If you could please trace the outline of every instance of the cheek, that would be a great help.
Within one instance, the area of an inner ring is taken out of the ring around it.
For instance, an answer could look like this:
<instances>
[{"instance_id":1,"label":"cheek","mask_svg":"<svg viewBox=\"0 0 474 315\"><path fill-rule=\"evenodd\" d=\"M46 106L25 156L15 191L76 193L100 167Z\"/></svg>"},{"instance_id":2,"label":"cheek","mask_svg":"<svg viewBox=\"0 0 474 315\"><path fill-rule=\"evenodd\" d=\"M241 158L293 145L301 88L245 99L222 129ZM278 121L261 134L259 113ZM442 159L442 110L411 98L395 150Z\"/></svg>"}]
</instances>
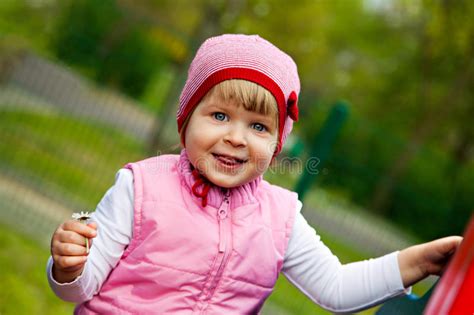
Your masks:
<instances>
[{"instance_id":1,"label":"cheek","mask_svg":"<svg viewBox=\"0 0 474 315\"><path fill-rule=\"evenodd\" d=\"M189 158L191 163L194 165L194 161L196 158L198 147L196 144L196 140L195 134L192 129L192 126L188 126L188 127L185 132L184 142L184 146L186 150L188 157Z\"/></svg>"},{"instance_id":2,"label":"cheek","mask_svg":"<svg viewBox=\"0 0 474 315\"><path fill-rule=\"evenodd\" d=\"M263 159L258 160L256 164L256 172L259 174L264 174L267 170L268 169L271 162L271 159L265 159L261 158Z\"/></svg>"},{"instance_id":3,"label":"cheek","mask_svg":"<svg viewBox=\"0 0 474 315\"><path fill-rule=\"evenodd\" d=\"M257 172L260 173L264 173L268 168L272 160L276 146L276 142L274 141L264 141L255 146L254 156L254 160L256 164Z\"/></svg>"},{"instance_id":4,"label":"cheek","mask_svg":"<svg viewBox=\"0 0 474 315\"><path fill-rule=\"evenodd\" d=\"M198 124L192 116L187 127L185 131L184 144L185 148L189 151L194 148L198 146L197 144L200 140L201 139L199 131L196 125Z\"/></svg>"},{"instance_id":5,"label":"cheek","mask_svg":"<svg viewBox=\"0 0 474 315\"><path fill-rule=\"evenodd\" d=\"M190 160L193 164L194 165L195 160L198 158L201 153L202 150L199 137L195 137L191 136L185 138L185 148L187 153Z\"/></svg>"},{"instance_id":6,"label":"cheek","mask_svg":"<svg viewBox=\"0 0 474 315\"><path fill-rule=\"evenodd\" d=\"M209 162L205 159L209 157L206 153L212 148L213 143L211 138L205 135L209 134L203 130L197 130L192 128L195 126L190 126L191 128L187 130L185 138L185 148L189 159L192 165L201 171L203 171L207 168Z\"/></svg>"},{"instance_id":7,"label":"cheek","mask_svg":"<svg viewBox=\"0 0 474 315\"><path fill-rule=\"evenodd\" d=\"M273 157L274 154L277 148L278 142L277 138L275 136L275 138L271 140L268 146L267 146L269 154Z\"/></svg>"},{"instance_id":8,"label":"cheek","mask_svg":"<svg viewBox=\"0 0 474 315\"><path fill-rule=\"evenodd\" d=\"M271 139L262 139L259 141L257 143L254 147L260 160L271 160L277 147L277 139L272 137Z\"/></svg>"}]
</instances>

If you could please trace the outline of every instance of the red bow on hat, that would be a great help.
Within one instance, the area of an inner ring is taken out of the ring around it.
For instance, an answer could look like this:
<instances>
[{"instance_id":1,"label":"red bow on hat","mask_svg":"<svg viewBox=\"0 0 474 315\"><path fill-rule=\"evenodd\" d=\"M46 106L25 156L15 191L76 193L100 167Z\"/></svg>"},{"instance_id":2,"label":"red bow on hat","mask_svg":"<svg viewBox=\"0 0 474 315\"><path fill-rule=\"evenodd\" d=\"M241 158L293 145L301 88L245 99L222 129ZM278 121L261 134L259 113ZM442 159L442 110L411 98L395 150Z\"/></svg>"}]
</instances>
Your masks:
<instances>
[{"instance_id":1,"label":"red bow on hat","mask_svg":"<svg viewBox=\"0 0 474 315\"><path fill-rule=\"evenodd\" d=\"M297 96L295 92L296 91L292 91L289 96L287 103L287 112L290 118L294 121L298 121L298 113L299 115L297 104Z\"/></svg>"}]
</instances>

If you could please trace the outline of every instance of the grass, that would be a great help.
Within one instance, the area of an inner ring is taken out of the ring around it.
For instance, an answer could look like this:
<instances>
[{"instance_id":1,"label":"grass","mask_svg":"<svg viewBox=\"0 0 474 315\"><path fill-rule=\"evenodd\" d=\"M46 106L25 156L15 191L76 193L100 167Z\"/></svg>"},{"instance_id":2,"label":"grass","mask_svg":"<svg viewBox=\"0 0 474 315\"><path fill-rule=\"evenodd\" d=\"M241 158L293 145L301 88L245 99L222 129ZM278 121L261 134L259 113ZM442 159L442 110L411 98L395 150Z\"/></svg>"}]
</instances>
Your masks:
<instances>
[{"instance_id":1,"label":"grass","mask_svg":"<svg viewBox=\"0 0 474 315\"><path fill-rule=\"evenodd\" d=\"M69 303L63 302L57 298L49 288L46 278L46 271L45 267L49 254L48 250L40 246L35 242L19 234L8 227L0 224L0 270L0 292L0 314L4 315L31 314L51 315L72 314L73 309L73 305Z\"/></svg>"}]
</instances>

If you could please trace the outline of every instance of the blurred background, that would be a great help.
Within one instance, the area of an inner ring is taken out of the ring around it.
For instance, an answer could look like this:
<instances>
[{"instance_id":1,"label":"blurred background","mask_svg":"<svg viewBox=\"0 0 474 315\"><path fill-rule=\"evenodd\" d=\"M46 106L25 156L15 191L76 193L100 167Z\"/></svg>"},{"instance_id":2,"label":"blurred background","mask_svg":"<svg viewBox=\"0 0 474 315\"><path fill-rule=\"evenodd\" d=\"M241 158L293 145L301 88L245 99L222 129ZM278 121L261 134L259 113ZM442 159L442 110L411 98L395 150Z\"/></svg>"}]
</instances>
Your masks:
<instances>
[{"instance_id":1,"label":"blurred background","mask_svg":"<svg viewBox=\"0 0 474 315\"><path fill-rule=\"evenodd\" d=\"M44 268L49 254L49 239L58 224L77 211L92 211L114 181L114 173L126 163L161 153L176 152L177 137L175 115L179 94L184 82L188 65L196 49L206 37L223 33L259 34L290 54L298 64L302 85L300 100L300 119L280 161L286 157L306 161L321 145L321 130L328 126L338 138L324 145L327 156L304 182L304 214L342 261L347 262L381 255L415 243L452 234L461 234L474 206L474 1L368 0L334 1L199 0L193 1L93 0L0 0L0 271L0 314L70 314L74 306L58 299L49 291ZM326 314L281 277L274 293L265 306L264 314ZM302 172L278 168L267 176L271 182L293 189L301 182ZM346 100L348 115L339 128L326 122L338 100ZM421 295L434 281L429 279L414 288ZM363 313L372 314L375 308Z\"/></svg>"}]
</instances>

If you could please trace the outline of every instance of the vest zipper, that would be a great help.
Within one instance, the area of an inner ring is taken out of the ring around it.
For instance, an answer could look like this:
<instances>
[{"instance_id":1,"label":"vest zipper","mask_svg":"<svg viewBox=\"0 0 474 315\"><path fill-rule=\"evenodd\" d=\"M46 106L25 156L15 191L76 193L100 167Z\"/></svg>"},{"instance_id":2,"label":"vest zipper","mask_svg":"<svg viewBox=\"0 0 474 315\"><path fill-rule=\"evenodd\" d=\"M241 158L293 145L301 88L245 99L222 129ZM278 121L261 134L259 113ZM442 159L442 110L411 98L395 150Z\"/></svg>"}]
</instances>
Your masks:
<instances>
[{"instance_id":1,"label":"vest zipper","mask_svg":"<svg viewBox=\"0 0 474 315\"><path fill-rule=\"evenodd\" d=\"M229 216L229 208L230 200L228 191L225 192L223 201L217 212L217 218L219 226L219 234L218 257L215 266L218 266L211 271L211 277L208 282L204 286L204 293L202 301L205 304L200 308L202 313L206 308L208 302L213 295L224 269L224 267L228 259L231 248L231 224Z\"/></svg>"},{"instance_id":2,"label":"vest zipper","mask_svg":"<svg viewBox=\"0 0 474 315\"><path fill-rule=\"evenodd\" d=\"M222 253L222 257L216 273L215 277L212 282L210 289L209 299L212 297L219 281L223 273L225 265L228 259L231 249L231 236L231 224L229 216L229 193L227 190L224 196L223 203L220 208L218 213L218 217L220 229L219 244L219 252Z\"/></svg>"}]
</instances>

